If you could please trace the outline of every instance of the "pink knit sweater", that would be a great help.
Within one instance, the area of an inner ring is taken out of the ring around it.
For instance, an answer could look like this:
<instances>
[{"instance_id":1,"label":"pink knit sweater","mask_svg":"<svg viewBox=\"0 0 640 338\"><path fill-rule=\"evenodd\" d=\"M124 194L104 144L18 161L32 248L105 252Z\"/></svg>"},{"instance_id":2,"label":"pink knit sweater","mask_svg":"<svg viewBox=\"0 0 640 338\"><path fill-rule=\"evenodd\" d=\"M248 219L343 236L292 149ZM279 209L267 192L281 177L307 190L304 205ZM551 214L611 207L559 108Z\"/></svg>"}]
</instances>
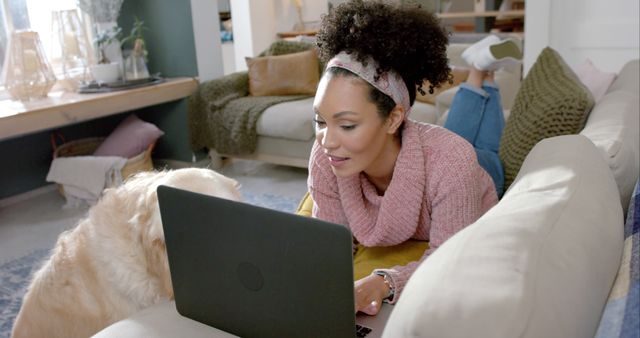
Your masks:
<instances>
[{"instance_id":1,"label":"pink knit sweater","mask_svg":"<svg viewBox=\"0 0 640 338\"><path fill-rule=\"evenodd\" d=\"M419 265L424 260L451 236L476 220L498 201L494 184L490 176L478 163L474 149L466 140L441 127L407 120L402 133L401 149L397 159L391 181L383 196L378 195L375 187L363 173L344 178L337 177L333 174L327 157L316 141L311 153L308 186L314 202L313 216L330 222L347 225L358 242L368 247L397 245L410 239L427 240L430 247L419 260L405 265L380 270L389 273L397 290L394 302L398 299L408 279Z\"/></svg>"}]
</instances>

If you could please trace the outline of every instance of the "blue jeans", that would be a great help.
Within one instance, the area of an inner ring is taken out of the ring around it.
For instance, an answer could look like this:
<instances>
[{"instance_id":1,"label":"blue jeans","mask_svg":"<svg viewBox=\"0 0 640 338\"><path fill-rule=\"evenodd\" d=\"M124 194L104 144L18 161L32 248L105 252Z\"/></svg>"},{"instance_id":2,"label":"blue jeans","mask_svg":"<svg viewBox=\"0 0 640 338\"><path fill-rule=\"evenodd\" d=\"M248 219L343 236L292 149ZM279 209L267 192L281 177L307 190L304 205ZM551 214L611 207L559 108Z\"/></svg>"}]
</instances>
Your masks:
<instances>
[{"instance_id":1,"label":"blue jeans","mask_svg":"<svg viewBox=\"0 0 640 338\"><path fill-rule=\"evenodd\" d=\"M482 89L463 83L454 98L444 127L456 133L464 138L474 146L479 164L489 173L493 180L499 197L503 195L504 183L504 170L498 154L500 140L505 124L499 91L495 84L484 82Z\"/></svg>"}]
</instances>

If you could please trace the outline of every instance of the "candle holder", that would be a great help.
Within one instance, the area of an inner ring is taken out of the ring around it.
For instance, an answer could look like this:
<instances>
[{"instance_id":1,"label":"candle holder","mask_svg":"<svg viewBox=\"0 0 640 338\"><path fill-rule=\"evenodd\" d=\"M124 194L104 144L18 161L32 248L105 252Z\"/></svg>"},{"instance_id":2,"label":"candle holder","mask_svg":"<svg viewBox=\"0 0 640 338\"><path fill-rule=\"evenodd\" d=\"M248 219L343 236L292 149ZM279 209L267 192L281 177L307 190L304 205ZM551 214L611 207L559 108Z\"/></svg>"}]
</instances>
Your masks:
<instances>
[{"instance_id":1,"label":"candle holder","mask_svg":"<svg viewBox=\"0 0 640 338\"><path fill-rule=\"evenodd\" d=\"M57 76L60 80L66 91L75 91L80 85L89 81L89 65L93 63L92 60L93 51L84 27L79 18L77 10L62 10L52 12L52 36L51 61Z\"/></svg>"},{"instance_id":2,"label":"candle holder","mask_svg":"<svg viewBox=\"0 0 640 338\"><path fill-rule=\"evenodd\" d=\"M8 44L7 53L3 69L2 80L11 97L15 100L27 101L36 99L46 97L56 81L56 78L42 48L38 33L33 31L14 31L11 36Z\"/></svg>"}]
</instances>

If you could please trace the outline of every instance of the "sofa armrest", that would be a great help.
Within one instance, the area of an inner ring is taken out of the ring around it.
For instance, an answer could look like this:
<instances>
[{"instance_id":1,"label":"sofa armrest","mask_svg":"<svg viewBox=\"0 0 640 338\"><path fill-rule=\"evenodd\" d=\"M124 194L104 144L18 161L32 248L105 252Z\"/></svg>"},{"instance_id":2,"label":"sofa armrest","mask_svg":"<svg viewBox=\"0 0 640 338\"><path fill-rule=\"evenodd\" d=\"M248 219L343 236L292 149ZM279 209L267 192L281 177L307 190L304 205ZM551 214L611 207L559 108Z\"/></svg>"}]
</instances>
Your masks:
<instances>
[{"instance_id":1,"label":"sofa armrest","mask_svg":"<svg viewBox=\"0 0 640 338\"><path fill-rule=\"evenodd\" d=\"M243 97L249 95L248 80L248 72L244 71L226 75L219 78L207 81L200 84L197 91L192 96L193 101L198 101L199 108L205 108L212 103L215 105L224 105L223 100L231 98Z\"/></svg>"},{"instance_id":2,"label":"sofa armrest","mask_svg":"<svg viewBox=\"0 0 640 338\"><path fill-rule=\"evenodd\" d=\"M443 125L446 117L445 116L451 106L451 104L455 95L459 89L459 86L455 86L444 91L437 95L435 101L436 110L438 115L438 119L437 124L439 125Z\"/></svg>"},{"instance_id":3,"label":"sofa armrest","mask_svg":"<svg viewBox=\"0 0 640 338\"><path fill-rule=\"evenodd\" d=\"M206 122L207 116L212 110L216 110L235 98L244 97L249 94L248 85L248 72L244 71L226 75L219 78L200 83L197 90L189 97L188 104L188 115L190 142L193 149L200 149L206 146L198 141L204 138L199 136L209 132Z\"/></svg>"},{"instance_id":4,"label":"sofa armrest","mask_svg":"<svg viewBox=\"0 0 640 338\"><path fill-rule=\"evenodd\" d=\"M599 150L583 135L565 135L540 141L527 156L516 179L499 203L474 223L452 236L418 267L409 280L388 321L384 333L384 337L593 337L621 260L623 243L622 210L615 181Z\"/></svg>"}]
</instances>

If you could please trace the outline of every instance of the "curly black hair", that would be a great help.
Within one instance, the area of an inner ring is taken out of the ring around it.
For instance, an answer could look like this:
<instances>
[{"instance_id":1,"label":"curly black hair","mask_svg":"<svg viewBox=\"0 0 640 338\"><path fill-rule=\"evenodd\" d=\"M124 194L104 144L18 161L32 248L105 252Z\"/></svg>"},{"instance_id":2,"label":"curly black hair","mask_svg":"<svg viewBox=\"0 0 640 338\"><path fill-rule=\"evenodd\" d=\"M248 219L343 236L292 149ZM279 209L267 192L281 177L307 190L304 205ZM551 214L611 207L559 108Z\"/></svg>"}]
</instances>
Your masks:
<instances>
[{"instance_id":1,"label":"curly black hair","mask_svg":"<svg viewBox=\"0 0 640 338\"><path fill-rule=\"evenodd\" d=\"M430 83L429 93L433 93L433 89L449 79L450 70L446 51L448 43L448 34L434 15L416 5L393 5L379 1L353 0L339 5L322 18L321 26L316 38L320 60L326 62L342 51L355 55L357 61L366 62L367 57L372 57L378 64L377 75L392 69L400 74L409 90L411 106L413 104L418 90L423 94L422 84L425 79ZM372 93L371 99L380 95ZM346 72L337 71L342 75Z\"/></svg>"}]
</instances>

